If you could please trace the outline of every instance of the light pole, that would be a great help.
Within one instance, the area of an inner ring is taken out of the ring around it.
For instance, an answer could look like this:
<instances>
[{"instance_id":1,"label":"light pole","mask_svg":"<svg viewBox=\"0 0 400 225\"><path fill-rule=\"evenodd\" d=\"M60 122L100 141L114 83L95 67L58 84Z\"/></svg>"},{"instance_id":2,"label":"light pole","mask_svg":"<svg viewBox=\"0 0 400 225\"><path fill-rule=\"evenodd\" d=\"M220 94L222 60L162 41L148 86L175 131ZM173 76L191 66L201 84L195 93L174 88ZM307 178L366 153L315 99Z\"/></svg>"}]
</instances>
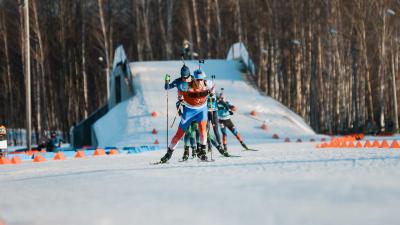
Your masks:
<instances>
[{"instance_id":1,"label":"light pole","mask_svg":"<svg viewBox=\"0 0 400 225\"><path fill-rule=\"evenodd\" d=\"M24 7L24 11L25 19L24 17L25 29L25 79L26 88L25 86L26 92L26 131L27 129L26 138L27 150L31 150L31 84L30 63L30 46L29 25L29 0L25 0Z\"/></svg>"}]
</instances>

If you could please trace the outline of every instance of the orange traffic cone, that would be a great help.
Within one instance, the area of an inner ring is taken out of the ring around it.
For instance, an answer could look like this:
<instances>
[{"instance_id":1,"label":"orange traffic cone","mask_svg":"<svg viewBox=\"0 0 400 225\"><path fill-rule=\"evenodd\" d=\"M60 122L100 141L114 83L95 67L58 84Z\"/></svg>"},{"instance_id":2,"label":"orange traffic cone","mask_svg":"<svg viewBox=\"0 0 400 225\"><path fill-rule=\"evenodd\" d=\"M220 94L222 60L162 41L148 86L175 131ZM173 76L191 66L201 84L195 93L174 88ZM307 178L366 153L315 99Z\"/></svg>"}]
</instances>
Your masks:
<instances>
[{"instance_id":1,"label":"orange traffic cone","mask_svg":"<svg viewBox=\"0 0 400 225\"><path fill-rule=\"evenodd\" d=\"M0 164L11 164L11 162L9 158L5 157L1 157L0 160Z\"/></svg>"},{"instance_id":2,"label":"orange traffic cone","mask_svg":"<svg viewBox=\"0 0 400 225\"><path fill-rule=\"evenodd\" d=\"M116 149L112 149L109 154L110 155L115 155L119 153L120 152Z\"/></svg>"},{"instance_id":3,"label":"orange traffic cone","mask_svg":"<svg viewBox=\"0 0 400 225\"><path fill-rule=\"evenodd\" d=\"M378 140L375 140L372 145L372 147L379 148L380 146L380 144Z\"/></svg>"},{"instance_id":4,"label":"orange traffic cone","mask_svg":"<svg viewBox=\"0 0 400 225\"><path fill-rule=\"evenodd\" d=\"M384 139L380 146L380 148L389 148L390 147L388 142L385 138L385 141Z\"/></svg>"},{"instance_id":5,"label":"orange traffic cone","mask_svg":"<svg viewBox=\"0 0 400 225\"><path fill-rule=\"evenodd\" d=\"M268 129L268 127L266 123L265 122L261 125L261 129L265 130L266 132Z\"/></svg>"},{"instance_id":6,"label":"orange traffic cone","mask_svg":"<svg viewBox=\"0 0 400 225\"><path fill-rule=\"evenodd\" d=\"M390 147L393 148L400 148L400 144L396 141L398 140L393 140L393 141Z\"/></svg>"},{"instance_id":7,"label":"orange traffic cone","mask_svg":"<svg viewBox=\"0 0 400 225\"><path fill-rule=\"evenodd\" d=\"M31 156L33 155L33 151L29 150L30 151L27 151L24 153L30 156Z\"/></svg>"},{"instance_id":8,"label":"orange traffic cone","mask_svg":"<svg viewBox=\"0 0 400 225\"><path fill-rule=\"evenodd\" d=\"M57 152L54 158L54 160L65 160L66 158L63 152Z\"/></svg>"},{"instance_id":9,"label":"orange traffic cone","mask_svg":"<svg viewBox=\"0 0 400 225\"><path fill-rule=\"evenodd\" d=\"M159 144L159 142L157 138L154 143L155 144Z\"/></svg>"},{"instance_id":10,"label":"orange traffic cone","mask_svg":"<svg viewBox=\"0 0 400 225\"><path fill-rule=\"evenodd\" d=\"M153 127L152 134L157 134L158 133L156 129L154 128Z\"/></svg>"},{"instance_id":11,"label":"orange traffic cone","mask_svg":"<svg viewBox=\"0 0 400 225\"><path fill-rule=\"evenodd\" d=\"M372 142L371 144L370 140L367 140L364 146L366 148L371 148L372 146Z\"/></svg>"},{"instance_id":12,"label":"orange traffic cone","mask_svg":"<svg viewBox=\"0 0 400 225\"><path fill-rule=\"evenodd\" d=\"M324 142L321 144L321 148L327 148L328 147L328 143Z\"/></svg>"},{"instance_id":13,"label":"orange traffic cone","mask_svg":"<svg viewBox=\"0 0 400 225\"><path fill-rule=\"evenodd\" d=\"M37 154L34 159L33 162L44 162L47 160L42 156L44 155L38 154Z\"/></svg>"},{"instance_id":14,"label":"orange traffic cone","mask_svg":"<svg viewBox=\"0 0 400 225\"><path fill-rule=\"evenodd\" d=\"M106 155L105 154L105 150L103 149L96 149L93 155L96 156Z\"/></svg>"},{"instance_id":15,"label":"orange traffic cone","mask_svg":"<svg viewBox=\"0 0 400 225\"><path fill-rule=\"evenodd\" d=\"M76 158L81 158L85 157L85 151L84 151L80 150L82 151L77 151L75 157Z\"/></svg>"},{"instance_id":16,"label":"orange traffic cone","mask_svg":"<svg viewBox=\"0 0 400 225\"><path fill-rule=\"evenodd\" d=\"M361 142L359 141L357 141L356 148L363 148L363 146Z\"/></svg>"},{"instance_id":17,"label":"orange traffic cone","mask_svg":"<svg viewBox=\"0 0 400 225\"><path fill-rule=\"evenodd\" d=\"M15 156L11 159L11 163L14 164L18 164L22 163L22 161L20 157L19 156Z\"/></svg>"}]
</instances>

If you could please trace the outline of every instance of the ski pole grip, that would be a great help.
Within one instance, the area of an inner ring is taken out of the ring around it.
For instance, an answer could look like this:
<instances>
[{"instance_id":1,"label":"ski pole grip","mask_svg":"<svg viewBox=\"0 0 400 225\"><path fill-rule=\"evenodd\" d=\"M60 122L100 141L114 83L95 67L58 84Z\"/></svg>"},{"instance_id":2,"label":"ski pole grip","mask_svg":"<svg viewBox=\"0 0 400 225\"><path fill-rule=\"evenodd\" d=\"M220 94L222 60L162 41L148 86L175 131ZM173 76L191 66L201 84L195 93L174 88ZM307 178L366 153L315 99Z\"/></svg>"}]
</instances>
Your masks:
<instances>
[{"instance_id":1,"label":"ski pole grip","mask_svg":"<svg viewBox=\"0 0 400 225\"><path fill-rule=\"evenodd\" d=\"M167 74L165 76L165 81L168 82L170 81L170 76L171 75Z\"/></svg>"}]
</instances>

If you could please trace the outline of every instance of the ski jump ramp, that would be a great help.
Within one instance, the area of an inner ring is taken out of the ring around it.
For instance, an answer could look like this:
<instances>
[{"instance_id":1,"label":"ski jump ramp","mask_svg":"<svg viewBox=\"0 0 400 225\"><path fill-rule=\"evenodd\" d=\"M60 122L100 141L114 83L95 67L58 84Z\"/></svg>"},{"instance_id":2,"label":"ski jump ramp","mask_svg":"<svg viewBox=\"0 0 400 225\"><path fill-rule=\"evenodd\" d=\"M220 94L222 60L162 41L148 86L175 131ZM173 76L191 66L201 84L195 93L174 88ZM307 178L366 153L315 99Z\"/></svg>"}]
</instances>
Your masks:
<instances>
[{"instance_id":1,"label":"ski jump ramp","mask_svg":"<svg viewBox=\"0 0 400 225\"><path fill-rule=\"evenodd\" d=\"M170 74L173 79L178 78L181 66L183 65L182 61L148 61L146 62L133 62L129 63L133 79L131 80L135 95L117 104L104 116L95 123L92 128L99 147L113 146L120 147L151 145L157 140L162 148L167 145L167 112L168 114L168 141L175 134L180 118L176 119L175 125L171 129L171 124L176 113L177 89L164 91L164 74ZM223 60L214 59L205 61L201 66L211 80L211 75L215 75L216 90L224 89L224 95L228 101L237 107L237 112L233 115L232 120L247 144L256 144L275 141L271 136L276 133L280 138L314 136L315 132L306 124L302 118L280 103L270 97L262 95L253 87L246 82L241 71L243 64L237 60ZM197 61L186 61L186 65L193 71L199 67ZM238 145L237 141L231 134L228 138L228 145ZM268 130L261 129L262 121L266 122ZM254 109L257 113L256 118L249 115ZM157 113L156 117L152 116L153 111ZM153 129L157 130L157 134L152 133ZM178 147L182 147L182 141Z\"/></svg>"}]
</instances>

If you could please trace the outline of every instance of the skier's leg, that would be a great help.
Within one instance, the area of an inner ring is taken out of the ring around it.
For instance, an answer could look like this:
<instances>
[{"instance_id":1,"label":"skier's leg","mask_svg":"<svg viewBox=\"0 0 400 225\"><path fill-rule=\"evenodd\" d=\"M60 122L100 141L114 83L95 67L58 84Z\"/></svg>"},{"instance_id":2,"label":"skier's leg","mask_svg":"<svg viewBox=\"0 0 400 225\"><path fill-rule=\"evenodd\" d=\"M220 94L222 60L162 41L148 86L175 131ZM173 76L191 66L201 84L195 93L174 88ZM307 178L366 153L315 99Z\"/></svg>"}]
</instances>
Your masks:
<instances>
[{"instance_id":1,"label":"skier's leg","mask_svg":"<svg viewBox=\"0 0 400 225\"><path fill-rule=\"evenodd\" d=\"M196 137L197 145L200 145L200 133L199 128L199 124L196 120L196 124L194 125L196 125L195 129L196 133Z\"/></svg>"},{"instance_id":2,"label":"skier's leg","mask_svg":"<svg viewBox=\"0 0 400 225\"><path fill-rule=\"evenodd\" d=\"M206 152L205 152L207 141L207 106L206 106L199 110L200 111L196 116L196 121L197 121L199 125L200 139L200 143L201 145L200 150L198 153L198 157L203 160L207 160Z\"/></svg>"},{"instance_id":3,"label":"skier's leg","mask_svg":"<svg viewBox=\"0 0 400 225\"><path fill-rule=\"evenodd\" d=\"M184 147L189 146L190 146L191 130L190 125L188 129L185 133L184 138Z\"/></svg>"},{"instance_id":4,"label":"skier's leg","mask_svg":"<svg viewBox=\"0 0 400 225\"><path fill-rule=\"evenodd\" d=\"M174 149L181 139L185 133L185 132L188 128L190 124L194 119L193 115L192 117L188 117L188 116L184 119L182 119L177 132L176 134L171 141L169 148ZM187 114L190 114L190 111L188 110L189 113Z\"/></svg>"},{"instance_id":5,"label":"skier's leg","mask_svg":"<svg viewBox=\"0 0 400 225\"><path fill-rule=\"evenodd\" d=\"M192 110L186 107L183 107L183 111L181 121L178 129L176 133L172 139L167 151L167 153L161 158L161 162L164 163L168 161L171 157L175 148L179 142L185 134L185 132L188 128L190 124L195 117L196 114L195 114L194 110Z\"/></svg>"},{"instance_id":6,"label":"skier's leg","mask_svg":"<svg viewBox=\"0 0 400 225\"><path fill-rule=\"evenodd\" d=\"M233 122L229 119L227 122L227 126L229 130L233 133L242 146L243 148L248 149L248 148L244 142L244 141L239 132L238 132L236 127L234 126Z\"/></svg>"},{"instance_id":7,"label":"skier's leg","mask_svg":"<svg viewBox=\"0 0 400 225\"><path fill-rule=\"evenodd\" d=\"M196 136L197 130L196 132L197 127L196 124L198 124L194 121L193 121L190 126L190 142L192 149L192 157L195 157L197 147L196 142Z\"/></svg>"},{"instance_id":8,"label":"skier's leg","mask_svg":"<svg viewBox=\"0 0 400 225\"><path fill-rule=\"evenodd\" d=\"M217 142L212 130L211 131L210 126L211 126L210 121L207 125L208 130L207 128L208 139L207 139L209 147L210 149L212 146L212 145L218 149L219 147L219 146L218 142Z\"/></svg>"},{"instance_id":9,"label":"skier's leg","mask_svg":"<svg viewBox=\"0 0 400 225\"><path fill-rule=\"evenodd\" d=\"M208 139L213 146L217 148L218 148L219 145L212 131L210 130L209 129L208 135Z\"/></svg>"},{"instance_id":10,"label":"skier's leg","mask_svg":"<svg viewBox=\"0 0 400 225\"><path fill-rule=\"evenodd\" d=\"M189 157L189 151L190 141L191 131L191 127L190 125L186 132L184 136L184 152L182 158L183 161L187 160Z\"/></svg>"},{"instance_id":11,"label":"skier's leg","mask_svg":"<svg viewBox=\"0 0 400 225\"><path fill-rule=\"evenodd\" d=\"M224 150L227 151L227 133L225 124L225 120L220 120L220 126L221 132L223 136L222 143L223 141Z\"/></svg>"},{"instance_id":12,"label":"skier's leg","mask_svg":"<svg viewBox=\"0 0 400 225\"><path fill-rule=\"evenodd\" d=\"M211 144L210 129L210 121L208 121L207 126L207 142L208 152L210 152L212 147Z\"/></svg>"},{"instance_id":13,"label":"skier's leg","mask_svg":"<svg viewBox=\"0 0 400 225\"><path fill-rule=\"evenodd\" d=\"M219 146L221 145L221 139L219 131L219 123L218 116L216 111L215 110L212 114L213 132L214 130L215 139Z\"/></svg>"},{"instance_id":14,"label":"skier's leg","mask_svg":"<svg viewBox=\"0 0 400 225\"><path fill-rule=\"evenodd\" d=\"M196 150L196 156L197 156L199 152L201 147L200 138L199 124L196 120L196 143L197 141Z\"/></svg>"}]
</instances>

